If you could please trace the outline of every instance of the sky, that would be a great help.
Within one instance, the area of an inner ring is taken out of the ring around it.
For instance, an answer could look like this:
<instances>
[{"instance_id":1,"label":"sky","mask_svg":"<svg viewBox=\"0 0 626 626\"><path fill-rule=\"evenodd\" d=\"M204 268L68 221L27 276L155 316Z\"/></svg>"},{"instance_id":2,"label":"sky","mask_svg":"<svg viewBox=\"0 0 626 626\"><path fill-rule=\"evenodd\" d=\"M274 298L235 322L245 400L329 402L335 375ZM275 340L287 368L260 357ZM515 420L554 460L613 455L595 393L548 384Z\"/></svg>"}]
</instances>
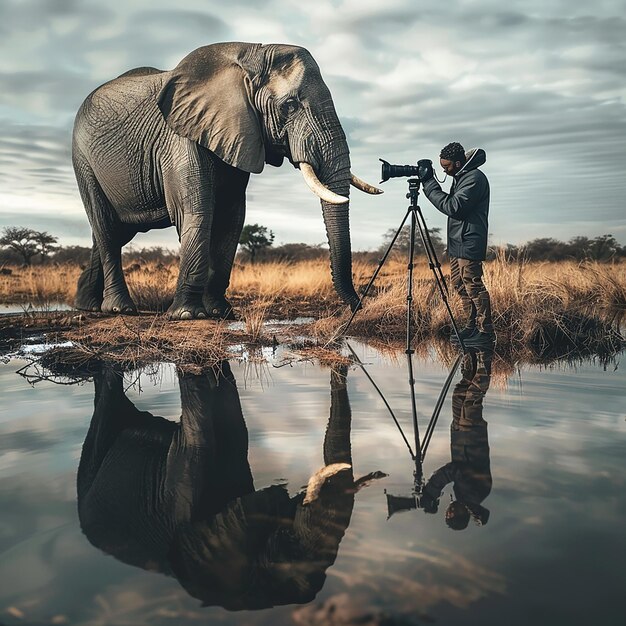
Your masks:
<instances>
[{"instance_id":1,"label":"sky","mask_svg":"<svg viewBox=\"0 0 626 626\"><path fill-rule=\"evenodd\" d=\"M488 155L483 169L491 184L490 233L492 244L519 243L543 236L565 240L578 235L595 236L610 233L626 245L626 0L502 2L498 0L452 0L436 4L409 0L228 0L187 0L177 3L161 0L0 0L0 227L23 226L50 232L64 245L90 245L91 234L71 167L71 134L74 116L84 98L97 86L134 67L147 65L169 70L196 47L223 41L296 44L307 48L318 63L349 141L353 173L374 184L380 183L380 157L397 164L412 164L427 157L437 162L441 146L456 140L468 148L482 147ZM287 161L280 169L267 166L261 174L250 177L246 222L263 224L275 233L275 244L294 242L320 244L327 241L318 200L305 187L299 173ZM351 234L354 250L371 250L381 246L384 232L398 227L406 212L406 179L393 179L383 184L384 195L373 197L351 191ZM132 245L177 247L177 237L173 228L137 236ZM419 200L429 227L445 227L445 218L421 195Z\"/></svg>"}]
</instances>

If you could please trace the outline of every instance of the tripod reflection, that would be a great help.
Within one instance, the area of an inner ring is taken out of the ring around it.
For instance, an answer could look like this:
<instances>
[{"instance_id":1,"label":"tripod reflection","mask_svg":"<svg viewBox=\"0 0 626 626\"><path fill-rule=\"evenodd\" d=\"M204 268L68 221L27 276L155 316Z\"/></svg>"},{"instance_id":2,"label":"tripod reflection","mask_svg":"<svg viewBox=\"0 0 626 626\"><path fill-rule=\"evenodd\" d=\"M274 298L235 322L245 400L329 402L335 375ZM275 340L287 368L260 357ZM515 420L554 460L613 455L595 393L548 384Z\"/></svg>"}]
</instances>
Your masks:
<instances>
[{"instance_id":1,"label":"tripod reflection","mask_svg":"<svg viewBox=\"0 0 626 626\"><path fill-rule=\"evenodd\" d=\"M425 484L419 479L420 465L413 494L408 497L387 494L388 517L400 511L422 508L428 514L438 513L440 498L445 488L451 484L454 498L445 511L445 521L450 528L456 530L466 529L471 518L479 525L486 525L490 513L482 504L491 491L492 483L487 427L487 423L483 417L483 400L490 384L493 352L469 350L463 356L461 364L462 379L454 386L452 397L452 421L450 429L450 441L451 461L436 470Z\"/></svg>"}]
</instances>

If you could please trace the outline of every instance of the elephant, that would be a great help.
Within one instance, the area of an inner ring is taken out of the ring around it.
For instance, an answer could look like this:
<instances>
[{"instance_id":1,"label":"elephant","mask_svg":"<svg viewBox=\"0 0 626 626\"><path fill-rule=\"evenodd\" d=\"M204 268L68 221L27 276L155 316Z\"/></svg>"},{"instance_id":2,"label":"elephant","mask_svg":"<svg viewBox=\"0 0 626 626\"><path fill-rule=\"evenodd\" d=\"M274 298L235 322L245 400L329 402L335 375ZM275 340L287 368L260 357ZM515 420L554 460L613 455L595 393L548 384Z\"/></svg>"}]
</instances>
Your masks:
<instances>
[{"instance_id":1,"label":"elephant","mask_svg":"<svg viewBox=\"0 0 626 626\"><path fill-rule=\"evenodd\" d=\"M214 44L195 49L170 72L147 67L131 70L97 88L84 100L75 118L72 143L72 159L80 194L91 226L93 245L89 262L78 281L75 305L77 309L122 314L138 313L127 287L121 267L121 248L139 232L175 225L180 243L180 269L174 299L167 312L171 319L234 318L233 310L225 296L245 215L245 192L251 173L261 173L265 163L280 167L285 157L302 173L306 183L320 199L330 250L332 282L340 298L354 310L360 305L352 280L348 205L350 184L369 194L383 193L352 174L347 140L317 63L305 48L290 45L231 42Z\"/></svg>"},{"instance_id":2,"label":"elephant","mask_svg":"<svg viewBox=\"0 0 626 626\"><path fill-rule=\"evenodd\" d=\"M325 582L327 568L334 563L340 543L350 522L356 492L363 481L353 479L350 438L351 412L346 385L347 367L331 372L331 409L323 444L323 484L311 495L310 486L291 497L283 485L274 485L256 491L248 458L248 434L234 377L227 361L202 374L179 373L182 413L179 424L137 409L124 393L122 375L107 365L94 374L95 391L94 412L82 450L77 477L78 514L82 531L93 545L127 564L175 577L187 592L207 605L217 605L231 610L252 609L312 601Z\"/></svg>"}]
</instances>

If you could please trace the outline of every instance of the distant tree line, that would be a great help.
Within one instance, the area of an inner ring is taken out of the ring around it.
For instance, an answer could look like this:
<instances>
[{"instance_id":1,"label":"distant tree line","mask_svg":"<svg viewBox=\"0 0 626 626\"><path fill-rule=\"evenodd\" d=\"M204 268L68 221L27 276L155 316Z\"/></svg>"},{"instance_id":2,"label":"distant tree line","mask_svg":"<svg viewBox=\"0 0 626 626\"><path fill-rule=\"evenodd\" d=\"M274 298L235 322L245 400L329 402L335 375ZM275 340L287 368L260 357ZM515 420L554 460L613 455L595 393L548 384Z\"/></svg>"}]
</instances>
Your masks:
<instances>
[{"instance_id":1,"label":"distant tree line","mask_svg":"<svg viewBox=\"0 0 626 626\"><path fill-rule=\"evenodd\" d=\"M509 260L521 259L542 261L587 260L610 262L626 258L626 246L621 246L611 233L591 238L579 235L565 242L552 238L537 238L519 246L508 244L502 247L489 247L488 258L494 258L500 251ZM84 267L89 261L92 248L76 245L64 246L58 245L58 239L48 233L20 227L6 227L0 237L0 265L24 265L60 263L75 263ZM290 243L274 246L274 232L258 224L245 225L241 235L237 262L244 263L279 261L290 262L328 258L329 252L326 244ZM124 265L135 264L155 263L170 264L178 259L178 251L158 246L146 247L138 249L128 245L123 252ZM396 230L391 229L384 233L381 246L374 251L354 252L354 259L369 262L377 262L387 250L396 235ZM406 258L410 243L410 228L406 225L398 234L390 251L391 256ZM440 260L445 258L445 245L440 228L433 228L428 231L434 248ZM416 232L415 255L424 255L423 242Z\"/></svg>"},{"instance_id":2,"label":"distant tree line","mask_svg":"<svg viewBox=\"0 0 626 626\"><path fill-rule=\"evenodd\" d=\"M73 263L83 266L89 262L92 247L74 245L64 246L58 245L58 238L47 233L20 227L8 227L3 229L0 239L0 265L22 265L26 266L59 263ZM178 259L178 252L160 246L146 247L139 249L129 246L123 251L123 260L124 264L139 263L160 262L166 264L171 263Z\"/></svg>"},{"instance_id":3,"label":"distant tree line","mask_svg":"<svg viewBox=\"0 0 626 626\"><path fill-rule=\"evenodd\" d=\"M505 256L510 259L524 258L529 260L544 261L557 261L572 260L579 261L590 260L602 262L610 262L626 258L626 246L621 246L612 234L605 234L592 238L581 236L576 236L565 242L552 238L537 238L519 246L508 244L503 248ZM490 249L490 255L495 256L496 249Z\"/></svg>"}]
</instances>

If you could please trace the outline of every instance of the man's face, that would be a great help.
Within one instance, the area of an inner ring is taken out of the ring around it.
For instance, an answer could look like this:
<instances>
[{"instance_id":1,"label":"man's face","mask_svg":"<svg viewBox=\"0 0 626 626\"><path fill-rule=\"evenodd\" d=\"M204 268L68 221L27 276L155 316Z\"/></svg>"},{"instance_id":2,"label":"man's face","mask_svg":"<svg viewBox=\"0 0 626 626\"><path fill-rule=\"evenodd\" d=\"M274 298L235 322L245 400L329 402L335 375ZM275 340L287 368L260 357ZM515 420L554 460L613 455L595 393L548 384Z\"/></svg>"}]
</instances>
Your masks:
<instances>
[{"instance_id":1,"label":"man's face","mask_svg":"<svg viewBox=\"0 0 626 626\"><path fill-rule=\"evenodd\" d=\"M440 164L446 174L452 176L459 172L462 166L461 162L459 161L454 162L440 157Z\"/></svg>"}]
</instances>

